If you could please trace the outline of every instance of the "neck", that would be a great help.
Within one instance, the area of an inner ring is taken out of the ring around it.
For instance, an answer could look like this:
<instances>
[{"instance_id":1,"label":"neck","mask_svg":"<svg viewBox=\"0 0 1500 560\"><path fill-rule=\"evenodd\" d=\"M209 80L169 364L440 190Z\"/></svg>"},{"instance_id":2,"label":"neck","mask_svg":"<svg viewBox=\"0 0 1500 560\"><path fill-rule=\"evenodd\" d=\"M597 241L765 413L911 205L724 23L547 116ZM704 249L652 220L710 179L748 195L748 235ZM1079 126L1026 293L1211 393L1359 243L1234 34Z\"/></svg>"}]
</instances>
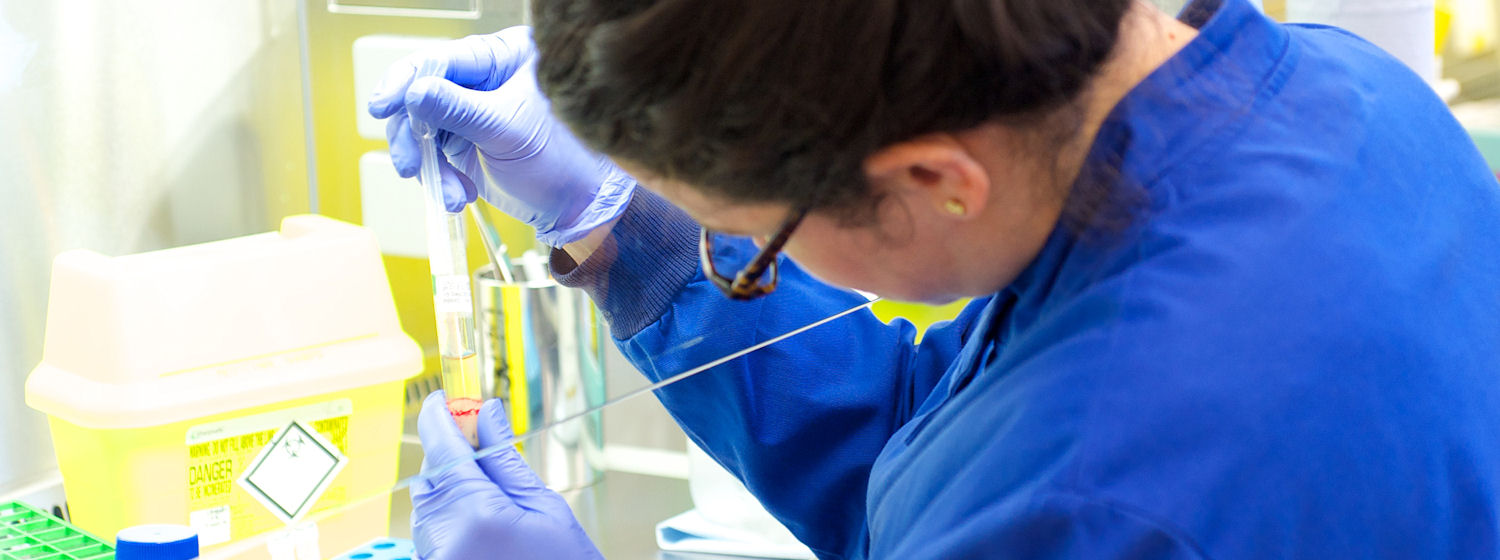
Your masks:
<instances>
[{"instance_id":1,"label":"neck","mask_svg":"<svg viewBox=\"0 0 1500 560\"><path fill-rule=\"evenodd\" d=\"M955 135L987 170L991 186L991 203L969 231L956 236L951 257L964 262L985 262L984 270L973 268L965 282L971 293L990 293L1010 284L1023 268L1033 260L1061 218L1065 202L1104 121L1126 95L1197 36L1196 30L1143 1L1137 1L1123 19L1116 49L1077 103L1053 119L1047 119L1050 130L1020 131L997 122ZM1008 239L1013 245L1004 251L975 260L975 247L995 247L994 239ZM1046 140L1055 137L1057 129L1068 133L1064 140ZM1035 153L1034 157L1018 160L1017 153ZM1017 190L1013 186L1030 184L1039 188ZM1018 246L1031 248L1030 252L1014 250Z\"/></svg>"},{"instance_id":2,"label":"neck","mask_svg":"<svg viewBox=\"0 0 1500 560\"><path fill-rule=\"evenodd\" d=\"M1083 119L1077 135L1069 141L1063 160L1058 162L1062 169L1070 170L1065 185L1070 185L1081 168L1103 123L1119 102L1151 74L1197 37L1198 31L1152 5L1138 0L1123 19L1116 49L1082 98ZM1066 195L1066 186L1061 191Z\"/></svg>"}]
</instances>

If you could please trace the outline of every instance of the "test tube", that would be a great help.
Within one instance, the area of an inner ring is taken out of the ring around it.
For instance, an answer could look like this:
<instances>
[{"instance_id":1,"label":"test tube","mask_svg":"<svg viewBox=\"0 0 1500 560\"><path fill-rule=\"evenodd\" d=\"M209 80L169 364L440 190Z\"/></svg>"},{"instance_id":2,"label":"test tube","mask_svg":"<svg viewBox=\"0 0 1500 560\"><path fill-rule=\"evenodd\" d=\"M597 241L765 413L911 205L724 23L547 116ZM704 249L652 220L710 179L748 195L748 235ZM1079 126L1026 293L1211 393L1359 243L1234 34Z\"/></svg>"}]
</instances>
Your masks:
<instances>
[{"instance_id":1,"label":"test tube","mask_svg":"<svg viewBox=\"0 0 1500 560\"><path fill-rule=\"evenodd\" d=\"M426 220L428 249L438 335L442 387L446 394L450 413L470 444L477 448L477 419L482 400L470 277L468 273L466 238L462 214L447 212L443 198L435 130L427 123L413 117L410 122L422 153L420 180L426 191ZM431 76L440 78L445 75L446 63L440 60L427 60L418 70L416 78Z\"/></svg>"}]
</instances>

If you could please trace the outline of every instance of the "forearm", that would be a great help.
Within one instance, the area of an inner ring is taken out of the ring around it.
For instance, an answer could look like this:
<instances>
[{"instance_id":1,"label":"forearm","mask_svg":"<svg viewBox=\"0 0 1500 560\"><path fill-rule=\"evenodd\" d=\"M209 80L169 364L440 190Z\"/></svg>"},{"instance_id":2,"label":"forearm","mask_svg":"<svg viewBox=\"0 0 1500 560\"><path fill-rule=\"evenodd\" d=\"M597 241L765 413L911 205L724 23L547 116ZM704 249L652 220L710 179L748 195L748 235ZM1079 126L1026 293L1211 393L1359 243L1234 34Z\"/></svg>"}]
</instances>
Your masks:
<instances>
[{"instance_id":1,"label":"forearm","mask_svg":"<svg viewBox=\"0 0 1500 560\"><path fill-rule=\"evenodd\" d=\"M587 292L602 312L615 338L628 338L660 317L681 288L696 272L698 227L683 213L659 197L646 191L637 190L625 212L616 219L579 241L552 252L550 265L557 280L564 285L581 289Z\"/></svg>"},{"instance_id":2,"label":"forearm","mask_svg":"<svg viewBox=\"0 0 1500 560\"><path fill-rule=\"evenodd\" d=\"M864 544L865 499L870 467L891 436L911 418L952 362L985 301L975 302L956 320L929 330L920 345L913 343L916 329L904 319L885 325L867 309L845 316L657 391L658 398L694 441L743 481L769 511L823 557L843 556ZM650 379L661 379L689 370L865 303L864 297L820 283L790 261L782 261L780 288L768 296L751 302L730 301L699 273L683 287L670 308L656 321L619 346Z\"/></svg>"},{"instance_id":3,"label":"forearm","mask_svg":"<svg viewBox=\"0 0 1500 560\"><path fill-rule=\"evenodd\" d=\"M920 347L913 343L915 330L906 322L886 326L866 310L812 330L656 392L658 396L693 439L746 483L768 509L811 547L837 555L863 541L864 495L870 466L887 440L929 393L962 342L963 324L931 330ZM603 311L623 352L650 380L662 380L865 303L862 296L820 283L790 261L783 261L780 288L770 296L747 303L729 300L704 278L697 266L697 225L650 193L638 192L630 210L601 239L553 253L553 265L562 283L586 289Z\"/></svg>"}]
</instances>

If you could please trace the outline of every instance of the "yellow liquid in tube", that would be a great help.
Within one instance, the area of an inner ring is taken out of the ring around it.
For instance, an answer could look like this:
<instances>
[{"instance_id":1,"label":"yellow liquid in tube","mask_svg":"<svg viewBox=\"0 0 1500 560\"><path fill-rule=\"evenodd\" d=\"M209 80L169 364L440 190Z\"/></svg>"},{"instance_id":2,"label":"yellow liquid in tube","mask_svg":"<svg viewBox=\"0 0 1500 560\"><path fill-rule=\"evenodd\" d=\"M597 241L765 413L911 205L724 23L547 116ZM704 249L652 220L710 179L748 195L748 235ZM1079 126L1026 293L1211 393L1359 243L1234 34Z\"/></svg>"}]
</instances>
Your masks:
<instances>
[{"instance_id":1,"label":"yellow liquid in tube","mask_svg":"<svg viewBox=\"0 0 1500 560\"><path fill-rule=\"evenodd\" d=\"M472 352L462 356L452 357L445 355L441 357L442 385L447 395L450 413L472 446L478 447L477 432L477 421L482 401L481 397L479 364L478 355Z\"/></svg>"}]
</instances>

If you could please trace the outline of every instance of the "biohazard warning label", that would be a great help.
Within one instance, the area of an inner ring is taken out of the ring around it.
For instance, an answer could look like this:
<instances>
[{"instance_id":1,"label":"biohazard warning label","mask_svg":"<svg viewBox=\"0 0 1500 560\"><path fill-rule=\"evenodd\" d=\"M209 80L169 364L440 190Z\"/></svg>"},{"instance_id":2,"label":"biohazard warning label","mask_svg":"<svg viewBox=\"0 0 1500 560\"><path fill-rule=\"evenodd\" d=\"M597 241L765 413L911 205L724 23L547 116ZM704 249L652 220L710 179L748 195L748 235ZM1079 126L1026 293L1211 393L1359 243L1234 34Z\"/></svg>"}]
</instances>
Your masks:
<instances>
[{"instance_id":1,"label":"biohazard warning label","mask_svg":"<svg viewBox=\"0 0 1500 560\"><path fill-rule=\"evenodd\" d=\"M347 453L347 432L352 403L348 398L190 427L186 436L188 455L186 476L189 523L199 531L201 546L211 546L280 526L281 522L242 490L235 492L235 482L281 428L295 421L303 423L343 453ZM343 492L336 483L323 495L333 498L341 497Z\"/></svg>"},{"instance_id":2,"label":"biohazard warning label","mask_svg":"<svg viewBox=\"0 0 1500 560\"><path fill-rule=\"evenodd\" d=\"M312 504L326 489L347 462L347 458L330 442L300 422L294 421L276 434L236 482L287 524L297 523L310 509Z\"/></svg>"}]
</instances>

